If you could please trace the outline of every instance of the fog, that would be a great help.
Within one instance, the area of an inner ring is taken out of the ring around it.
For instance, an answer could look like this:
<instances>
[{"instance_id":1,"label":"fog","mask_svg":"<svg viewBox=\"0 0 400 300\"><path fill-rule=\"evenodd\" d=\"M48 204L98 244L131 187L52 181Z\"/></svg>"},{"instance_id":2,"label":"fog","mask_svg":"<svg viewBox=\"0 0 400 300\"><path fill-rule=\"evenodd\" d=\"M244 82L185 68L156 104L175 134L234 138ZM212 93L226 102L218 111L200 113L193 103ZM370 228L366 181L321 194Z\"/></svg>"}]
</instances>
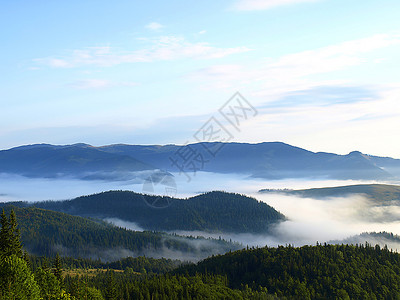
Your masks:
<instances>
[{"instance_id":1,"label":"fog","mask_svg":"<svg viewBox=\"0 0 400 300\"><path fill-rule=\"evenodd\" d=\"M128 190L141 191L144 179L149 174L143 173L137 173L136 179L126 180L82 180L74 178L29 178L17 175L0 173L0 202L19 201L26 201L30 202L48 200L62 200L74 198L80 196L111 190Z\"/></svg>"},{"instance_id":2,"label":"fog","mask_svg":"<svg viewBox=\"0 0 400 300\"><path fill-rule=\"evenodd\" d=\"M275 225L269 234L256 234L212 233L196 231L175 231L178 235L197 235L216 238L220 237L233 240L249 246L275 246L291 244L295 246L312 245L319 243L329 242L333 240L340 241L364 232L378 232L385 231L400 235L400 206L377 206L365 197L361 195L323 199L315 199L275 194L268 194L251 193L247 194L270 205L285 215L288 220ZM383 238L361 237L355 237L351 243L363 243L367 241L372 244L387 245L394 250L400 249L400 244Z\"/></svg>"},{"instance_id":3,"label":"fog","mask_svg":"<svg viewBox=\"0 0 400 300\"><path fill-rule=\"evenodd\" d=\"M116 218L104 218L103 220L116 226L126 229L134 231L144 231L144 229L134 222L126 221Z\"/></svg>"},{"instance_id":4,"label":"fog","mask_svg":"<svg viewBox=\"0 0 400 300\"><path fill-rule=\"evenodd\" d=\"M384 231L400 234L400 206L395 205L379 207L372 203L365 197L361 195L354 195L350 197L323 199L304 198L271 193L261 194L256 191L266 188L273 189L298 189L347 185L363 183L377 183L373 181L335 180L318 180L307 178L303 179L267 180L255 178L239 174L221 174L202 172L198 172L189 178L183 174L173 174L176 185L176 196L182 198L193 196L206 191L221 190L245 194L253 197L270 205L285 215L289 219L272 228L270 235L263 235L192 232L177 231L178 234L231 239L250 246L272 246L290 244L298 246L333 240L341 240L363 232ZM56 179L50 179L28 178L20 176L5 174L0 174L0 201L32 201L70 199L79 196L110 190L131 190L137 192L143 192L143 183L147 174L139 174L135 179L114 181L104 180L81 180L68 178ZM140 226L134 223L116 219L106 220L126 229L141 230ZM154 185L154 194L165 194L165 188L162 184Z\"/></svg>"},{"instance_id":5,"label":"fog","mask_svg":"<svg viewBox=\"0 0 400 300\"><path fill-rule=\"evenodd\" d=\"M24 201L61 200L74 198L82 195L86 195L111 190L131 190L137 192L143 192L143 185L146 179L152 172L132 172L129 180L82 180L74 178L29 178L17 175L0 173L0 201L4 202L13 201ZM189 179L184 174L172 173L176 186L176 196L182 198L193 196L203 192L215 190L221 190L246 194L252 194L263 188L290 188L294 189L343 185L362 183L376 183L372 181L365 182L349 180L345 181L341 180L290 179L269 181L264 179L252 178L246 175L240 174L225 174L205 172L196 172L195 174L191 174ZM154 194L165 194L165 187L161 185L155 185ZM127 178L122 175L118 178Z\"/></svg>"},{"instance_id":6,"label":"fog","mask_svg":"<svg viewBox=\"0 0 400 300\"><path fill-rule=\"evenodd\" d=\"M169 248L165 246L160 249L146 249L140 252L135 252L125 249L120 249L109 251L101 250L98 258L100 258L104 261L108 261L113 260L112 257L117 259L128 256L136 257L137 256L144 255L155 258L164 258L177 259L183 261L189 261L196 262L211 255L222 254L226 252L226 248L220 244L216 240L206 239L185 239L180 236L168 236L162 240L163 244L167 240L175 240L181 243L187 244L189 248L195 250L190 252L185 252ZM125 221L117 218L105 218L104 220L116 226L130 230L137 231L143 231L144 229L134 222ZM195 235L193 234L197 232L187 232L180 235L186 236L197 237L199 236L208 238L211 237L218 239L220 237L216 235L209 236L205 233L201 232ZM121 256L126 254L128 250L129 255ZM169 233L175 233L174 231Z\"/></svg>"},{"instance_id":7,"label":"fog","mask_svg":"<svg viewBox=\"0 0 400 300\"><path fill-rule=\"evenodd\" d=\"M386 206L382 207L377 206L365 197L360 195L333 198L321 200L306 198L295 197L291 196L258 194L256 198L274 207L287 216L289 220L282 223L274 229L275 234L280 237L283 241L297 245L308 244L314 244L318 241L323 242L335 239L339 240L349 236L364 232L379 231L386 231L396 233L400 233L400 211L399 207Z\"/></svg>"},{"instance_id":8,"label":"fog","mask_svg":"<svg viewBox=\"0 0 400 300\"><path fill-rule=\"evenodd\" d=\"M173 173L177 186L179 197L189 197L204 192L216 190L221 190L229 192L234 192L244 194L255 194L258 190L266 188L273 189L282 189L286 188L291 189L300 189L324 187L330 187L342 185L347 185L367 183L377 183L377 181L343 180L316 179L314 178L300 178L276 180L268 180L260 178L254 178L249 175L237 174L226 174L206 172L196 172L196 174L188 179L185 175L177 173Z\"/></svg>"},{"instance_id":9,"label":"fog","mask_svg":"<svg viewBox=\"0 0 400 300\"><path fill-rule=\"evenodd\" d=\"M164 258L183 261L197 262L212 255L221 254L225 253L227 249L219 245L217 241L205 239L185 239L181 237L168 237L168 240L175 239L182 243L186 244L188 249L192 251L182 251L166 246L167 237L162 240L163 246L157 249L150 247L135 251L121 247L109 248L109 249L97 247L90 247L83 249L79 249L79 250L58 244L52 246L53 250L60 254L61 256L72 257L78 256L84 258L95 259L93 260L99 259L104 262L109 262L128 257L136 257L143 256L155 258Z\"/></svg>"}]
</instances>

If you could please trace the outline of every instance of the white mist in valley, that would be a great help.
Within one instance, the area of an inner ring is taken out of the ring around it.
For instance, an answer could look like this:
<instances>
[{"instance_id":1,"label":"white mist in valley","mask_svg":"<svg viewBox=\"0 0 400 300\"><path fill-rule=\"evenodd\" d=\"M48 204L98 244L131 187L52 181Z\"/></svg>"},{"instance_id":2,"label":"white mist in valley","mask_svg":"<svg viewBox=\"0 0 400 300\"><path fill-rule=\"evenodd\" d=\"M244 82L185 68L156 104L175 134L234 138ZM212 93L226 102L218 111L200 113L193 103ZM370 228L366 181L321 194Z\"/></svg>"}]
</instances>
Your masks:
<instances>
[{"instance_id":1,"label":"white mist in valley","mask_svg":"<svg viewBox=\"0 0 400 300\"><path fill-rule=\"evenodd\" d=\"M176 231L177 234L218 238L221 237L228 240L238 241L244 245L255 246L275 246L289 244L297 246L306 245L313 245L319 242L328 242L332 240L341 240L365 232L376 232L385 231L400 235L400 206L393 205L389 206L378 206L362 195L317 199L289 196L278 193L257 193L257 191L264 188L273 189L301 189L379 183L375 181L336 180L295 179L275 180L271 181L234 174L220 174L200 172L187 185L180 183L180 193L186 196L191 196L200 192L215 190L221 190L246 194L266 203L283 213L288 219L273 227L269 234L255 234L219 233ZM388 244L386 240L368 240L372 243ZM400 249L400 245L392 244L393 249ZM399 182L385 182L391 184Z\"/></svg>"},{"instance_id":2,"label":"white mist in valley","mask_svg":"<svg viewBox=\"0 0 400 300\"><path fill-rule=\"evenodd\" d=\"M289 244L297 246L342 239L365 232L374 232L385 231L400 235L400 206L377 206L361 195L337 198L323 199L316 199L297 197L271 193L261 194L256 191L264 188L273 189L299 189L370 183L376 182L354 181L302 179L268 180L250 177L242 174L222 174L206 172L197 172L191 175L190 180L183 174L173 173L176 184L176 197L185 198L209 191L220 190L245 194L253 197L270 205L285 215L288 219L275 226L268 235L239 234L235 233L227 234L199 232L190 232L176 231L177 234L222 238L239 242L244 245L255 246L273 246ZM137 192L143 192L143 183L149 173L138 174L134 179L124 180L82 180L70 178L47 179L37 178L30 178L7 174L0 174L0 201L4 202L13 201L24 201L61 200L111 190L131 190ZM117 219L108 220L118 226L133 230L143 230L138 224ZM155 192L163 194L163 186L156 186Z\"/></svg>"},{"instance_id":3,"label":"white mist in valley","mask_svg":"<svg viewBox=\"0 0 400 300\"><path fill-rule=\"evenodd\" d=\"M126 221L116 218L104 218L103 220L114 225L115 226L126 229L134 231L144 231L144 229L134 222Z\"/></svg>"},{"instance_id":4,"label":"white mist in valley","mask_svg":"<svg viewBox=\"0 0 400 300\"><path fill-rule=\"evenodd\" d=\"M33 178L17 175L0 173L0 202L21 201L26 201L31 202L49 200L61 200L70 199L84 195L98 193L110 190L130 190L142 192L144 179L149 176L152 172L133 172L130 180L85 180L74 178L65 177L57 178Z\"/></svg>"},{"instance_id":5,"label":"white mist in valley","mask_svg":"<svg viewBox=\"0 0 400 300\"><path fill-rule=\"evenodd\" d=\"M365 197L361 195L356 195L345 197L339 197L324 199L315 199L281 195L277 194L258 194L253 196L262 201L272 206L287 216L289 220L283 222L274 229L276 235L282 238L284 242L300 245L303 244L314 244L318 241L323 242L331 240L340 240L353 235L359 234L363 232L382 231L392 232L396 234L400 234L400 211L399 207L385 206L381 207L377 206Z\"/></svg>"},{"instance_id":6,"label":"white mist in valley","mask_svg":"<svg viewBox=\"0 0 400 300\"><path fill-rule=\"evenodd\" d=\"M288 219L274 226L268 234L228 233L212 233L196 231L174 231L178 234L190 236L203 236L236 241L249 246L275 246L291 244L295 246L314 245L318 242L321 243L333 241L340 241L364 232L378 232L385 231L400 235L400 206L377 206L365 197L361 195L355 195L347 197L339 197L324 199L316 199L288 196L276 193L262 194L261 193L247 194L270 205L285 215ZM394 250L400 249L400 243L389 242L386 238L370 237L355 237L352 243L363 243L367 241L372 244L387 245Z\"/></svg>"},{"instance_id":7,"label":"white mist in valley","mask_svg":"<svg viewBox=\"0 0 400 300\"><path fill-rule=\"evenodd\" d=\"M173 173L177 186L178 196L183 197L193 196L203 192L219 190L244 194L255 194L258 190L266 188L275 189L300 189L326 187L331 187L341 185L348 185L366 183L378 183L374 181L344 180L314 179L316 178L297 178L274 180L269 180L261 178L257 178L242 174L227 174L207 172L197 172L194 174L189 173L190 177L189 178L183 174Z\"/></svg>"},{"instance_id":8,"label":"white mist in valley","mask_svg":"<svg viewBox=\"0 0 400 300\"><path fill-rule=\"evenodd\" d=\"M17 175L0 173L0 201L4 202L13 201L26 201L61 200L112 190L129 190L140 193L149 191L144 189L144 184L154 172L152 171L144 171L140 172L122 173L119 176L113 173L112 179L98 179L84 180L76 178L65 177L55 178L33 178ZM197 171L199 172L186 174L171 173L176 184L176 197L181 198L190 197L205 192L218 190L246 194L253 194L262 188L281 189L287 188L294 189L325 187L363 183L377 183L373 181L335 180L296 179L272 180L251 177L243 174L226 174ZM165 194L165 187L155 182L154 185L154 193L159 194ZM94 174L88 174L88 176L96 177ZM98 177L107 178L104 174Z\"/></svg>"}]
</instances>

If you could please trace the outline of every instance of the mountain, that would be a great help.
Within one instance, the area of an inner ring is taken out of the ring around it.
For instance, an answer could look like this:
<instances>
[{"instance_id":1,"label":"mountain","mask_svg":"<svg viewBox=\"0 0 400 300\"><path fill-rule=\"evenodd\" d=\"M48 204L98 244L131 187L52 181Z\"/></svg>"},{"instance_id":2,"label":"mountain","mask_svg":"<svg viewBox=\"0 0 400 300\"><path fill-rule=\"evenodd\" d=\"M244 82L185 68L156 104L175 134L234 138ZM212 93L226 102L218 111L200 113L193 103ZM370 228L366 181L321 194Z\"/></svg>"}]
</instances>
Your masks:
<instances>
[{"instance_id":1,"label":"mountain","mask_svg":"<svg viewBox=\"0 0 400 300\"><path fill-rule=\"evenodd\" d=\"M128 191L109 191L88 196L79 197L71 200L39 202L32 204L36 207L62 212L75 215L105 219L110 218L115 218L125 221L133 222L145 230L168 231L180 230L189 231L225 232L246 233L267 232L270 226L285 219L283 215L268 205L253 198L238 194L219 192L211 192L192 197L188 199L181 199L146 195ZM148 205L157 201L163 202L171 204L162 208Z\"/></svg>"},{"instance_id":2,"label":"mountain","mask_svg":"<svg viewBox=\"0 0 400 300\"><path fill-rule=\"evenodd\" d=\"M396 185L376 184L359 184L357 185L352 185L321 188L317 188L294 190L285 190L263 189L258 192L263 193L278 193L303 197L322 199L333 197L342 197L356 195L362 195L368 197L374 204L391 206L390 205L400 205L400 186Z\"/></svg>"},{"instance_id":3,"label":"mountain","mask_svg":"<svg viewBox=\"0 0 400 300\"><path fill-rule=\"evenodd\" d=\"M131 257L142 256L161 258L161 257L185 260L198 260L211 255L241 248L240 245L221 240L178 236L164 233L131 231L99 220L92 220L85 218L33 207L18 207L6 205L5 209L7 213L13 208L16 213L21 234L21 239L25 249L31 254L38 255L53 256L57 253L63 256L98 259L105 261L114 261L121 258L131 256Z\"/></svg>"},{"instance_id":4,"label":"mountain","mask_svg":"<svg viewBox=\"0 0 400 300\"><path fill-rule=\"evenodd\" d=\"M368 156L368 157L374 164L379 166L384 170L397 177L400 178L400 161L399 159L395 159L388 157Z\"/></svg>"},{"instance_id":5,"label":"mountain","mask_svg":"<svg viewBox=\"0 0 400 300\"><path fill-rule=\"evenodd\" d=\"M30 177L48 177L77 176L86 179L96 179L104 173L119 173L150 170L156 169L155 168L129 156L117 155L105 152L86 144L78 144L63 146L56 146L45 144L40 144L36 145L24 146L6 150L0 151L0 172L17 174Z\"/></svg>"},{"instance_id":6,"label":"mountain","mask_svg":"<svg viewBox=\"0 0 400 300\"><path fill-rule=\"evenodd\" d=\"M334 240L327 242L330 244L346 244L357 245L355 244L361 245L367 243L371 245L379 245L383 247L387 246L389 249L393 249L397 252L400 248L400 236L392 233L386 232L365 232L358 235L351 236L347 238L340 240Z\"/></svg>"},{"instance_id":7,"label":"mountain","mask_svg":"<svg viewBox=\"0 0 400 300\"><path fill-rule=\"evenodd\" d=\"M400 175L400 160L366 155L356 151L352 152L347 155L341 155L320 152L316 153L280 142L268 142L255 144L241 143L214 143L199 143L182 146L174 145L128 145L120 144L97 147L84 144L79 144L60 146L44 144L24 146L0 151L0 172L17 174L36 177L48 177L71 176L88 179L118 179L137 176L133 172L159 169L169 172L185 172L202 171L222 173L236 173L269 179L294 178L306 177L340 179L369 179L380 180L391 179Z\"/></svg>"},{"instance_id":8,"label":"mountain","mask_svg":"<svg viewBox=\"0 0 400 300\"><path fill-rule=\"evenodd\" d=\"M263 288L271 294L288 299L397 299L400 295L400 287L398 283L400 279L400 254L378 246L373 247L369 245L354 246L346 245L326 245L306 246L295 248L291 246L274 248L261 248L236 251L208 258L194 265L188 265L179 268L176 273L188 276L199 276L204 275L225 276L230 287L235 289L249 287L253 289Z\"/></svg>"},{"instance_id":9,"label":"mountain","mask_svg":"<svg viewBox=\"0 0 400 300\"><path fill-rule=\"evenodd\" d=\"M377 159L373 160L368 156L356 151L346 155L338 155L330 153L316 153L309 151L280 142L268 142L255 144L241 143L200 143L183 146L170 145L162 146L112 145L102 147L102 150L111 153L130 156L145 162L153 162L158 168L173 171L170 158L177 159L184 153L200 154L205 162L203 171L222 173L243 173L262 178L275 179L295 177L322 177L342 179L387 179L394 176L379 167Z\"/></svg>"}]
</instances>

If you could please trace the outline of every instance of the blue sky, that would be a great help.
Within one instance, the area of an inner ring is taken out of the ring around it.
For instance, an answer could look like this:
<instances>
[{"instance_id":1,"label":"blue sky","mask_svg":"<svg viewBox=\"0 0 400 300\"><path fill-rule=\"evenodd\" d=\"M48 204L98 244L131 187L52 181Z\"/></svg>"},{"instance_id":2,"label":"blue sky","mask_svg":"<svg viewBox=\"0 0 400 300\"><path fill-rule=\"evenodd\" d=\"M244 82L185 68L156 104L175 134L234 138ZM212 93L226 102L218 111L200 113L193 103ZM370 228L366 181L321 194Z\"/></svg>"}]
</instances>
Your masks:
<instances>
[{"instance_id":1,"label":"blue sky","mask_svg":"<svg viewBox=\"0 0 400 300\"><path fill-rule=\"evenodd\" d=\"M311 150L344 153L357 150L367 153L400 158L399 128L400 122L400 40L399 1L343 0L247 0L201 1L3 1L0 11L1 45L0 50L1 73L0 149L24 144L39 143L67 144L81 142L97 145L116 143L143 144L158 144L194 142L194 134L213 116L220 117L218 110L237 90L259 111L257 115L240 124L240 131L221 121L237 142L282 141Z\"/></svg>"}]
</instances>

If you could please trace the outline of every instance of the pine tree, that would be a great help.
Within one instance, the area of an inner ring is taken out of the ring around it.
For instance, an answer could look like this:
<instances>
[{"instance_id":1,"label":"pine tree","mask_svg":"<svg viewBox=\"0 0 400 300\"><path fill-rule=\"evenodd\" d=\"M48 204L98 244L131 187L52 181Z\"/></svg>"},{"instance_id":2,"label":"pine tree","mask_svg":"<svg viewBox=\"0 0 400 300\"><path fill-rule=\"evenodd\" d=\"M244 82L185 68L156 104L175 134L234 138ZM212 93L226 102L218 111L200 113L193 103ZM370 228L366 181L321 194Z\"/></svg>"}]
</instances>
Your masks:
<instances>
[{"instance_id":1,"label":"pine tree","mask_svg":"<svg viewBox=\"0 0 400 300\"><path fill-rule=\"evenodd\" d=\"M25 249L23 252L23 258L27 264L28 268L32 271L33 270L32 267L32 263L29 256L28 252Z\"/></svg>"},{"instance_id":2,"label":"pine tree","mask_svg":"<svg viewBox=\"0 0 400 300\"><path fill-rule=\"evenodd\" d=\"M16 215L14 210L11 210L9 219L10 227L10 243L11 253L10 255L14 254L18 257L22 258L23 257L22 246L20 240L20 233L17 222Z\"/></svg>"},{"instance_id":3,"label":"pine tree","mask_svg":"<svg viewBox=\"0 0 400 300\"><path fill-rule=\"evenodd\" d=\"M40 291L39 287L36 282L33 275L23 259L16 256L16 255L12 255L4 258L0 261L0 299L19 299L40 300Z\"/></svg>"},{"instance_id":4,"label":"pine tree","mask_svg":"<svg viewBox=\"0 0 400 300\"><path fill-rule=\"evenodd\" d=\"M55 299L56 297L61 295L61 289L60 284L54 274L53 274L48 270L44 270L40 268L35 272L34 277L35 275L35 280L38 284L40 288L41 293L41 297L44 299Z\"/></svg>"},{"instance_id":5,"label":"pine tree","mask_svg":"<svg viewBox=\"0 0 400 300\"><path fill-rule=\"evenodd\" d=\"M62 266L61 259L58 253L57 253L54 261L53 268L54 268L53 271L54 274L58 280L61 285L62 281Z\"/></svg>"},{"instance_id":6,"label":"pine tree","mask_svg":"<svg viewBox=\"0 0 400 300\"><path fill-rule=\"evenodd\" d=\"M1 217L0 242L0 256L5 256L8 251L8 246L10 242L9 240L10 236L10 226L9 221L5 213L4 208L2 211Z\"/></svg>"},{"instance_id":7,"label":"pine tree","mask_svg":"<svg viewBox=\"0 0 400 300\"><path fill-rule=\"evenodd\" d=\"M22 246L20 242L20 234L17 223L16 216L14 210L11 210L10 216L8 219L3 209L1 217L0 244L0 256L8 256L15 255L20 258L23 258Z\"/></svg>"},{"instance_id":8,"label":"pine tree","mask_svg":"<svg viewBox=\"0 0 400 300\"><path fill-rule=\"evenodd\" d=\"M106 286L105 295L105 299L110 300L118 299L117 298L117 289L115 280L114 275L112 271L107 271Z\"/></svg>"},{"instance_id":9,"label":"pine tree","mask_svg":"<svg viewBox=\"0 0 400 300\"><path fill-rule=\"evenodd\" d=\"M41 268L44 270L48 269L49 267L48 261L46 257L44 257L41 264Z\"/></svg>"}]
</instances>

